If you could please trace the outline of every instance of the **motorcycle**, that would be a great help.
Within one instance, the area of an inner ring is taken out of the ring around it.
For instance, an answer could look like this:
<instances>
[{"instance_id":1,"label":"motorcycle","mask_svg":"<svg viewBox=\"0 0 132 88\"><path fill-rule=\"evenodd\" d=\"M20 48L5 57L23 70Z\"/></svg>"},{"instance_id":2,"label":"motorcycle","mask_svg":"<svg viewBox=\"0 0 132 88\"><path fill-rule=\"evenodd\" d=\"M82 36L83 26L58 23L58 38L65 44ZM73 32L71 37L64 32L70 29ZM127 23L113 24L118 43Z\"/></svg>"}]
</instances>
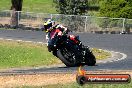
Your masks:
<instances>
[{"instance_id":1,"label":"motorcycle","mask_svg":"<svg viewBox=\"0 0 132 88\"><path fill-rule=\"evenodd\" d=\"M71 36L66 35L58 36L56 35L54 39L54 45L52 49L52 51L53 55L54 55L58 58L68 67L73 67L83 65L94 66L96 62L96 59L92 52L89 48L90 47L86 46L82 45L82 44L78 37L80 36L69 35ZM80 45L77 43L80 42Z\"/></svg>"}]
</instances>

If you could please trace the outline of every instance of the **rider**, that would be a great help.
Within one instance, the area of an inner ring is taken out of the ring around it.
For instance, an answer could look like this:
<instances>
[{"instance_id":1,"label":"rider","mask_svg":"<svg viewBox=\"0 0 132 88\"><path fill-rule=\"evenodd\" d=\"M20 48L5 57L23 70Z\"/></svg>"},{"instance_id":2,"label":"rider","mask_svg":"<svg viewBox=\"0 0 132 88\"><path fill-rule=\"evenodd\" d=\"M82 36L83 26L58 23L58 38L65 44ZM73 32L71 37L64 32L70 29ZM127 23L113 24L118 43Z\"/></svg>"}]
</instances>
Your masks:
<instances>
[{"instance_id":1,"label":"rider","mask_svg":"<svg viewBox=\"0 0 132 88\"><path fill-rule=\"evenodd\" d=\"M54 21L50 19L48 19L44 24L44 30L46 33L46 37L48 50L50 53L54 45L54 38L57 33L58 36L62 36L64 33L68 33L68 29L62 25L60 24L55 24L55 21Z\"/></svg>"},{"instance_id":2,"label":"rider","mask_svg":"<svg viewBox=\"0 0 132 88\"><path fill-rule=\"evenodd\" d=\"M44 24L44 29L46 33L46 39L48 43L47 42L48 51L51 52L53 47L54 47L54 39L57 33L58 36L62 36L63 34L67 34L69 31L67 28L60 24L55 24L55 21L54 21L50 19L48 19ZM81 47L82 45L83 44L79 41L78 41L75 39L76 37L72 35L70 35L69 38L74 41L77 42Z\"/></svg>"}]
</instances>

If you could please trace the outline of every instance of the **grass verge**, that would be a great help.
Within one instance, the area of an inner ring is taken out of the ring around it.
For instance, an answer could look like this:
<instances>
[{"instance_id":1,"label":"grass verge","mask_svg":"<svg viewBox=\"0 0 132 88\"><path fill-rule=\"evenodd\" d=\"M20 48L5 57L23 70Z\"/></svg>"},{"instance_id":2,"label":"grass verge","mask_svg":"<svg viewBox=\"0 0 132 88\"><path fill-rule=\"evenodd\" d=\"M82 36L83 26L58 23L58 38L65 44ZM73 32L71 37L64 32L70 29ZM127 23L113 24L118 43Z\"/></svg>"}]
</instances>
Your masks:
<instances>
[{"instance_id":1,"label":"grass verge","mask_svg":"<svg viewBox=\"0 0 132 88\"><path fill-rule=\"evenodd\" d=\"M0 41L0 69L6 68L23 67L34 67L38 66L49 65L61 63L59 59L52 55L52 53L48 52L46 45L29 43L13 41L1 40ZM98 59L104 59L110 57L110 53L106 52L102 50L99 50L95 48L91 49L97 58Z\"/></svg>"},{"instance_id":2,"label":"grass verge","mask_svg":"<svg viewBox=\"0 0 132 88\"><path fill-rule=\"evenodd\" d=\"M38 44L34 44L30 43L20 42L10 41L0 40L0 68L9 68L18 67L33 66L31 67L36 66L45 65L49 65L57 63L59 63L59 60L51 54L52 53L47 52L47 47L44 45Z\"/></svg>"},{"instance_id":3,"label":"grass verge","mask_svg":"<svg viewBox=\"0 0 132 88\"><path fill-rule=\"evenodd\" d=\"M91 49L93 53L96 57L97 60L101 60L111 57L111 53L103 50L101 49L93 48Z\"/></svg>"},{"instance_id":4,"label":"grass verge","mask_svg":"<svg viewBox=\"0 0 132 88\"><path fill-rule=\"evenodd\" d=\"M61 84L49 85L38 87L30 87L26 86L21 88L132 88L132 83L126 84L86 84L83 86L81 86L76 83L69 83L67 84Z\"/></svg>"}]
</instances>

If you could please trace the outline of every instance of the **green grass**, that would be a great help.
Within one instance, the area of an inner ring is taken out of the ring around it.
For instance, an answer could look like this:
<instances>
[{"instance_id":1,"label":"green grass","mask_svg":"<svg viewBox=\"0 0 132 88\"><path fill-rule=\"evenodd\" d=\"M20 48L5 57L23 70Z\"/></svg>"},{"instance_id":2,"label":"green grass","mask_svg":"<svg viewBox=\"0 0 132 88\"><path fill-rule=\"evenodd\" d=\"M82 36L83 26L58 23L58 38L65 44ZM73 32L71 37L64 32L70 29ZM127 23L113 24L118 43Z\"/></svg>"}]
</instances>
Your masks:
<instances>
[{"instance_id":1,"label":"green grass","mask_svg":"<svg viewBox=\"0 0 132 88\"><path fill-rule=\"evenodd\" d=\"M53 87L60 88L132 88L132 83L128 84L86 84L83 86L81 86L76 83L72 83L70 84L63 84L65 85L61 84L51 85L43 86L43 88L55 88ZM38 86L38 88L39 88L39 87Z\"/></svg>"},{"instance_id":2,"label":"green grass","mask_svg":"<svg viewBox=\"0 0 132 88\"><path fill-rule=\"evenodd\" d=\"M0 10L9 10L11 6L11 0L6 0L6 1L4 0L0 0Z\"/></svg>"},{"instance_id":3,"label":"green grass","mask_svg":"<svg viewBox=\"0 0 132 88\"><path fill-rule=\"evenodd\" d=\"M34 12L38 12L51 13L57 13L55 7L54 2L53 4L53 0L24 0L23 5L23 10L26 11L26 10L29 11Z\"/></svg>"},{"instance_id":4,"label":"green grass","mask_svg":"<svg viewBox=\"0 0 132 88\"><path fill-rule=\"evenodd\" d=\"M6 41L0 40L0 68L6 68L21 67L25 67L32 66L30 67L38 66L49 65L57 63L60 63L59 60L50 53L47 51L47 47L44 45L38 44L26 43L20 42Z\"/></svg>"},{"instance_id":5,"label":"green grass","mask_svg":"<svg viewBox=\"0 0 132 88\"><path fill-rule=\"evenodd\" d=\"M126 84L86 84L82 86L78 85L80 84L74 83L70 83L66 84L56 84L52 85L40 86L24 86L20 88L132 88L132 83Z\"/></svg>"},{"instance_id":6,"label":"green grass","mask_svg":"<svg viewBox=\"0 0 132 88\"><path fill-rule=\"evenodd\" d=\"M23 11L34 12L49 13L57 13L55 7L54 2L53 4L53 0L23 0ZM0 10L9 10L11 6L11 0L5 0L7 1L3 0L0 0Z\"/></svg>"},{"instance_id":7,"label":"green grass","mask_svg":"<svg viewBox=\"0 0 132 88\"><path fill-rule=\"evenodd\" d=\"M101 60L111 57L111 54L110 53L100 49L94 48L92 48L92 51L94 55L95 55L97 60Z\"/></svg>"}]
</instances>

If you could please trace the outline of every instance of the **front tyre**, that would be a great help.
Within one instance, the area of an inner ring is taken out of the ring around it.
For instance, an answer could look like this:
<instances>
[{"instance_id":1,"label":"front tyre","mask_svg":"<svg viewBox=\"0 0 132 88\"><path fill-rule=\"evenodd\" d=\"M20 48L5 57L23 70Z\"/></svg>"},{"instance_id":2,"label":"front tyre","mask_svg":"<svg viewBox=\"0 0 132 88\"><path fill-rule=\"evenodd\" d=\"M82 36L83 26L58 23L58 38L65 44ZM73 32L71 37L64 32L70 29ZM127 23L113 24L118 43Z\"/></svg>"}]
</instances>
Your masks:
<instances>
[{"instance_id":1,"label":"front tyre","mask_svg":"<svg viewBox=\"0 0 132 88\"><path fill-rule=\"evenodd\" d=\"M79 65L78 58L77 60L78 56L73 49L69 49L69 50L66 48L62 48L64 49L59 49L57 52L57 57L68 67L74 67Z\"/></svg>"}]
</instances>

